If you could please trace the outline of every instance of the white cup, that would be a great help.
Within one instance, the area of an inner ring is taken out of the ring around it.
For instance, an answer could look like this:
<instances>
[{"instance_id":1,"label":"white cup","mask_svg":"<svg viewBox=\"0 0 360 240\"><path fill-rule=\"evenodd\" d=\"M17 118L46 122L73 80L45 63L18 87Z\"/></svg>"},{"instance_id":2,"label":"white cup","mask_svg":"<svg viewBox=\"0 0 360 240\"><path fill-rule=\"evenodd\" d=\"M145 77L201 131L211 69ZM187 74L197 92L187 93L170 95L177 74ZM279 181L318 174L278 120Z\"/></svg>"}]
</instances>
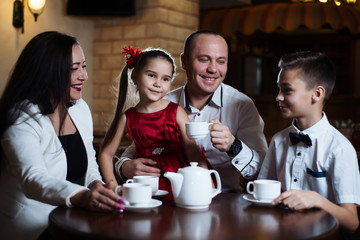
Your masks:
<instances>
[{"instance_id":1,"label":"white cup","mask_svg":"<svg viewBox=\"0 0 360 240\"><path fill-rule=\"evenodd\" d=\"M154 194L158 191L159 183L159 177L155 176L134 176L133 179L129 179L125 182L128 183L133 183L131 182L138 183L147 184L151 186L152 190L152 194Z\"/></svg>"},{"instance_id":2,"label":"white cup","mask_svg":"<svg viewBox=\"0 0 360 240\"><path fill-rule=\"evenodd\" d=\"M205 137L209 134L209 126L213 124L214 123L202 122L187 122L189 123L185 123L186 131L187 136L192 139L201 139Z\"/></svg>"},{"instance_id":3,"label":"white cup","mask_svg":"<svg viewBox=\"0 0 360 240\"><path fill-rule=\"evenodd\" d=\"M151 186L146 184L138 183L126 183L122 185L121 189L122 195L121 195L126 204L135 205L133 206L140 205L146 205L150 203L152 197Z\"/></svg>"},{"instance_id":4,"label":"white cup","mask_svg":"<svg viewBox=\"0 0 360 240\"><path fill-rule=\"evenodd\" d=\"M262 201L265 201L270 202L280 195L281 191L281 183L280 181L272 180L254 180L256 181L251 181L247 183L247 192L253 195L255 199Z\"/></svg>"}]
</instances>

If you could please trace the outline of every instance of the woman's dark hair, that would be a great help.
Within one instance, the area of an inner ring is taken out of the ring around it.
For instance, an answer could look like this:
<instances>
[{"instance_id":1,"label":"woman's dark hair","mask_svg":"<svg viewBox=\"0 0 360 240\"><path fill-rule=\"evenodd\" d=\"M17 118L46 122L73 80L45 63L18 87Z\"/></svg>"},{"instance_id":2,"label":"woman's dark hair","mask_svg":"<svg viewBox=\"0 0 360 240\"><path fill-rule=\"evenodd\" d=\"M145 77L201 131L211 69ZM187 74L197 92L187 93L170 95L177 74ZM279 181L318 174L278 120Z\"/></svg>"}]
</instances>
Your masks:
<instances>
[{"instance_id":1,"label":"woman's dark hair","mask_svg":"<svg viewBox=\"0 0 360 240\"><path fill-rule=\"evenodd\" d=\"M72 48L74 44L79 44L74 37L54 31L40 33L34 37L25 47L19 57L13 69L0 100L0 137L2 137L5 131L16 122L22 112L28 113L30 117L35 117L29 113L28 108L31 103L39 106L41 114L46 115L53 113L54 109L59 106L61 115L60 124L60 130L62 127L63 121L66 115L66 108L71 107L70 92L70 85L72 57ZM2 149L0 146L0 154L2 154Z\"/></svg>"},{"instance_id":2,"label":"woman's dark hair","mask_svg":"<svg viewBox=\"0 0 360 240\"><path fill-rule=\"evenodd\" d=\"M120 80L117 105L115 115L105 136L101 149L108 145L112 140L114 136L122 113L126 109L123 109L126 101L127 96L128 82L128 71L129 69L127 65L125 65L121 73ZM153 48L148 48L141 52L139 57L136 62L135 66L133 70L134 71L140 72L144 66L146 66L150 60L156 58L160 58L165 60L172 64L173 68L172 75L172 79L174 79L176 70L176 66L174 60L169 53L161 49Z\"/></svg>"}]
</instances>

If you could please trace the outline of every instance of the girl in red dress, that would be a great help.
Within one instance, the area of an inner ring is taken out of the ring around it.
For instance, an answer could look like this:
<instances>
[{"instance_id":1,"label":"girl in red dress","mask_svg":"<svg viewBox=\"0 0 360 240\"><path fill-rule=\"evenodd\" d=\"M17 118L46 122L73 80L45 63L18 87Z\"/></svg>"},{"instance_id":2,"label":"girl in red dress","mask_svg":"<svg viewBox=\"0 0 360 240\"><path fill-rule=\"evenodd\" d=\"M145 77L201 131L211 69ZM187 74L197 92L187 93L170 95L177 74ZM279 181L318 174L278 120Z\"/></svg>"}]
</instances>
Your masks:
<instances>
[{"instance_id":1,"label":"girl in red dress","mask_svg":"<svg viewBox=\"0 0 360 240\"><path fill-rule=\"evenodd\" d=\"M201 167L207 168L207 162L205 158L198 148L195 141L188 138L185 129L185 124L189 119L184 109L176 104L163 98L168 92L175 73L176 67L173 58L167 53L160 49L147 49L143 51L129 47L124 49L123 53L127 54L127 63L121 73L118 102L115 116L109 129L105 137L99 158L100 169L105 182L112 180L116 182L116 180L113 169L113 158L124 136L127 132L136 145L136 153L134 158L151 158L157 162L155 166L161 170L161 175L159 181L159 189L171 192L171 186L169 180L163 177L163 174L168 171L175 172L180 168L187 166L189 161L197 161ZM139 95L139 102L136 106L129 109L122 113L126 97L129 69L132 69L131 78L137 88Z\"/></svg>"}]
</instances>

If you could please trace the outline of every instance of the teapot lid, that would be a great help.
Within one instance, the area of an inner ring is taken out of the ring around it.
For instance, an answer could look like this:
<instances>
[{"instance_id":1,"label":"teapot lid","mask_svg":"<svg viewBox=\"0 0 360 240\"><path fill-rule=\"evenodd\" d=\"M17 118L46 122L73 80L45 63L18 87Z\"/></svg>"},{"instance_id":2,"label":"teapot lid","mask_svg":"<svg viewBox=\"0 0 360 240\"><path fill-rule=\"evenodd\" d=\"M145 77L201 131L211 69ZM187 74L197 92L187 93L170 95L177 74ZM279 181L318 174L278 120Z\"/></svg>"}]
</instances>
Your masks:
<instances>
[{"instance_id":1,"label":"teapot lid","mask_svg":"<svg viewBox=\"0 0 360 240\"><path fill-rule=\"evenodd\" d=\"M179 169L179 171L184 172L197 172L202 171L207 172L208 170L204 168L198 166L198 162L190 162L190 166L184 167L186 168Z\"/></svg>"},{"instance_id":2,"label":"teapot lid","mask_svg":"<svg viewBox=\"0 0 360 240\"><path fill-rule=\"evenodd\" d=\"M192 167L196 167L198 164L198 162L190 162L190 166Z\"/></svg>"}]
</instances>

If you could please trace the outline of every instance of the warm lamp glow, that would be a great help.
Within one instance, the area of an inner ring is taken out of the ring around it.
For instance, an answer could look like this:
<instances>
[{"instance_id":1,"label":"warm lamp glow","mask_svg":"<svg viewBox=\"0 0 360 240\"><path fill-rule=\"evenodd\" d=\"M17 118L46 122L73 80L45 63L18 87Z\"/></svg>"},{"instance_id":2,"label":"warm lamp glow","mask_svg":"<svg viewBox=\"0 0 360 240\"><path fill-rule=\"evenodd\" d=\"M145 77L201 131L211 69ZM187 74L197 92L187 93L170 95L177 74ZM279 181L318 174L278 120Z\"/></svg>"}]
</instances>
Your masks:
<instances>
[{"instance_id":1,"label":"warm lamp glow","mask_svg":"<svg viewBox=\"0 0 360 240\"><path fill-rule=\"evenodd\" d=\"M34 16L35 17L35 21L37 21L37 17L41 14L44 8L46 1L47 0L28 0L28 7L30 11Z\"/></svg>"},{"instance_id":2,"label":"warm lamp glow","mask_svg":"<svg viewBox=\"0 0 360 240\"><path fill-rule=\"evenodd\" d=\"M334 5L339 6L343 4L353 5L357 3L357 0L290 0L293 2L316 2L325 3L336 4Z\"/></svg>"},{"instance_id":3,"label":"warm lamp glow","mask_svg":"<svg viewBox=\"0 0 360 240\"><path fill-rule=\"evenodd\" d=\"M44 7L46 0L29 0L28 3L30 9L35 10L40 10Z\"/></svg>"}]
</instances>

